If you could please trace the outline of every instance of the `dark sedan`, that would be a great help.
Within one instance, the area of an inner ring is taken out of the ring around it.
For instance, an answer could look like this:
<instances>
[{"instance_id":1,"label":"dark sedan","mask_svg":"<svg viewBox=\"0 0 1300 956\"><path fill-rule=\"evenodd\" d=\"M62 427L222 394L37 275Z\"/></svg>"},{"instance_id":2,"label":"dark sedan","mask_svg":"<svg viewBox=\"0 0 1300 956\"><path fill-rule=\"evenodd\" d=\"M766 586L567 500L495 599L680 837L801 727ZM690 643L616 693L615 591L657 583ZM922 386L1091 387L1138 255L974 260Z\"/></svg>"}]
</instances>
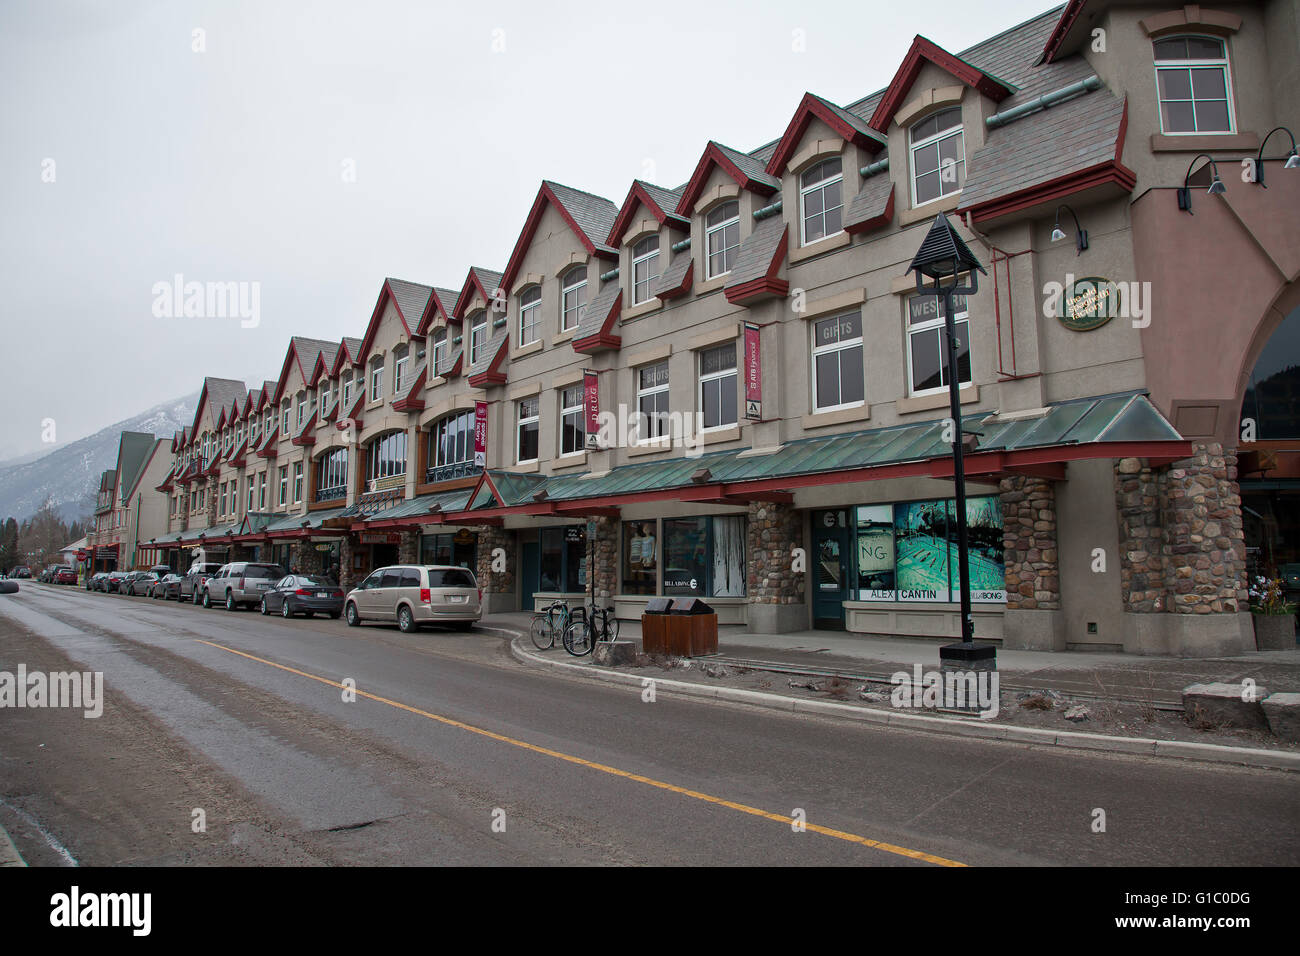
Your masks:
<instances>
[{"instance_id":1,"label":"dark sedan","mask_svg":"<svg viewBox=\"0 0 1300 956\"><path fill-rule=\"evenodd\" d=\"M159 580L158 575L150 571L137 571L131 573L119 586L119 592L134 596L147 596L151 587Z\"/></svg>"},{"instance_id":2,"label":"dark sedan","mask_svg":"<svg viewBox=\"0 0 1300 956\"><path fill-rule=\"evenodd\" d=\"M336 619L341 616L344 594L341 588L329 578L313 575L289 575L282 578L263 594L260 607L263 614L280 613L282 617L288 618L300 612L310 617L317 613L327 614Z\"/></svg>"},{"instance_id":3,"label":"dark sedan","mask_svg":"<svg viewBox=\"0 0 1300 956\"><path fill-rule=\"evenodd\" d=\"M172 600L179 600L181 582L185 579L179 574L168 572L153 583L149 591L150 596L155 599Z\"/></svg>"},{"instance_id":4,"label":"dark sedan","mask_svg":"<svg viewBox=\"0 0 1300 956\"><path fill-rule=\"evenodd\" d=\"M108 593L119 593L119 589L122 582L128 577L128 572L122 571L110 571L104 581L104 590Z\"/></svg>"}]
</instances>

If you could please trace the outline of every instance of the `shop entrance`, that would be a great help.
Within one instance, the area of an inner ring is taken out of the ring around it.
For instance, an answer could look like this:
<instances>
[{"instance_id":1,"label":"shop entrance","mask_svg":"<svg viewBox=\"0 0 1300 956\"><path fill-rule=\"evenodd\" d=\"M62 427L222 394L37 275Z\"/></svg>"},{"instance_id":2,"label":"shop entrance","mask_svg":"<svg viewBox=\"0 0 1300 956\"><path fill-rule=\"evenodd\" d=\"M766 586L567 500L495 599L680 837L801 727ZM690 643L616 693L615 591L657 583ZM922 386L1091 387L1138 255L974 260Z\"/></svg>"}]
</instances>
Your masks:
<instances>
[{"instance_id":1,"label":"shop entrance","mask_svg":"<svg viewBox=\"0 0 1300 956\"><path fill-rule=\"evenodd\" d=\"M845 615L843 602L849 598L850 529L846 509L811 512L812 550L809 556L813 583L813 606L814 626L819 629L845 629Z\"/></svg>"},{"instance_id":2,"label":"shop entrance","mask_svg":"<svg viewBox=\"0 0 1300 956\"><path fill-rule=\"evenodd\" d=\"M370 566L372 570L398 563L398 546L394 544L373 544L371 548L371 562Z\"/></svg>"}]
</instances>

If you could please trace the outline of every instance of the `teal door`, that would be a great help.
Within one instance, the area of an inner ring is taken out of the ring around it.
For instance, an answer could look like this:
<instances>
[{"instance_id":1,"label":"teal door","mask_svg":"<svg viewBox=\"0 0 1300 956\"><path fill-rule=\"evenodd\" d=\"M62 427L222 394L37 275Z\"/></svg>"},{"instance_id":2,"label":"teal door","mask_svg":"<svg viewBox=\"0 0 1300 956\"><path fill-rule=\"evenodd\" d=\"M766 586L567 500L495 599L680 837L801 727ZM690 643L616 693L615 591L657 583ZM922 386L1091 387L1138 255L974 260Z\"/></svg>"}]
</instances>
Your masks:
<instances>
[{"instance_id":1,"label":"teal door","mask_svg":"<svg viewBox=\"0 0 1300 956\"><path fill-rule=\"evenodd\" d=\"M534 602L533 595L538 590L540 566L540 550L538 541L523 542L521 549L521 585L520 589L521 599L521 610L529 612L534 611Z\"/></svg>"},{"instance_id":2,"label":"teal door","mask_svg":"<svg viewBox=\"0 0 1300 956\"><path fill-rule=\"evenodd\" d=\"M843 602L849 598L850 545L848 521L845 509L812 512L812 551L809 556L810 570L813 576L813 606L814 626L819 629L845 629L845 615Z\"/></svg>"}]
</instances>

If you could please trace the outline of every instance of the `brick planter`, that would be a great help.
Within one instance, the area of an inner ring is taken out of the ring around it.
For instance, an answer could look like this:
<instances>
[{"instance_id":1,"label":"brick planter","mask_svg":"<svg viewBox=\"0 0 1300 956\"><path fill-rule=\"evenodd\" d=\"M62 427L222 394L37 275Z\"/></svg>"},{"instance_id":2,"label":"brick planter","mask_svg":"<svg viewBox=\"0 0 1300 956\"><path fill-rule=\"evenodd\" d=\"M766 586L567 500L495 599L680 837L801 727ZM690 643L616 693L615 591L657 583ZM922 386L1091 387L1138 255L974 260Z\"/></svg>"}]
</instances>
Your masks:
<instances>
[{"instance_id":1,"label":"brick planter","mask_svg":"<svg viewBox=\"0 0 1300 956\"><path fill-rule=\"evenodd\" d=\"M1295 616L1291 614L1278 615L1252 614L1254 625L1256 646L1257 650L1290 650L1296 648L1296 629Z\"/></svg>"}]
</instances>

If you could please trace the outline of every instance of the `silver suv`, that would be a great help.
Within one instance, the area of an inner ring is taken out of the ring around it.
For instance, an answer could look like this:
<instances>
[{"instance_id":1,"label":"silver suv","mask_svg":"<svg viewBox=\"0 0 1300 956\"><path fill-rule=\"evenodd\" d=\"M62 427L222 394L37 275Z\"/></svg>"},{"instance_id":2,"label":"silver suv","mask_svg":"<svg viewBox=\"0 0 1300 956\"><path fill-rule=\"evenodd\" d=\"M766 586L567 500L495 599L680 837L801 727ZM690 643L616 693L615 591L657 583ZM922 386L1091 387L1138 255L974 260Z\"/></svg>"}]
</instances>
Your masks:
<instances>
[{"instance_id":1,"label":"silver suv","mask_svg":"<svg viewBox=\"0 0 1300 956\"><path fill-rule=\"evenodd\" d=\"M221 567L203 586L203 606L210 609L214 604L223 605L229 611L235 611L240 605L255 606L260 605L263 593L272 587L286 573L279 565L267 563L241 562L232 562Z\"/></svg>"},{"instance_id":2,"label":"silver suv","mask_svg":"<svg viewBox=\"0 0 1300 956\"><path fill-rule=\"evenodd\" d=\"M380 568L373 572L359 585L348 593L344 605L344 613L349 626L358 626L362 620L395 621L403 632L414 632L423 624L440 623L451 624L461 630L470 630L481 617L481 591L472 572L462 567L403 565Z\"/></svg>"}]
</instances>

